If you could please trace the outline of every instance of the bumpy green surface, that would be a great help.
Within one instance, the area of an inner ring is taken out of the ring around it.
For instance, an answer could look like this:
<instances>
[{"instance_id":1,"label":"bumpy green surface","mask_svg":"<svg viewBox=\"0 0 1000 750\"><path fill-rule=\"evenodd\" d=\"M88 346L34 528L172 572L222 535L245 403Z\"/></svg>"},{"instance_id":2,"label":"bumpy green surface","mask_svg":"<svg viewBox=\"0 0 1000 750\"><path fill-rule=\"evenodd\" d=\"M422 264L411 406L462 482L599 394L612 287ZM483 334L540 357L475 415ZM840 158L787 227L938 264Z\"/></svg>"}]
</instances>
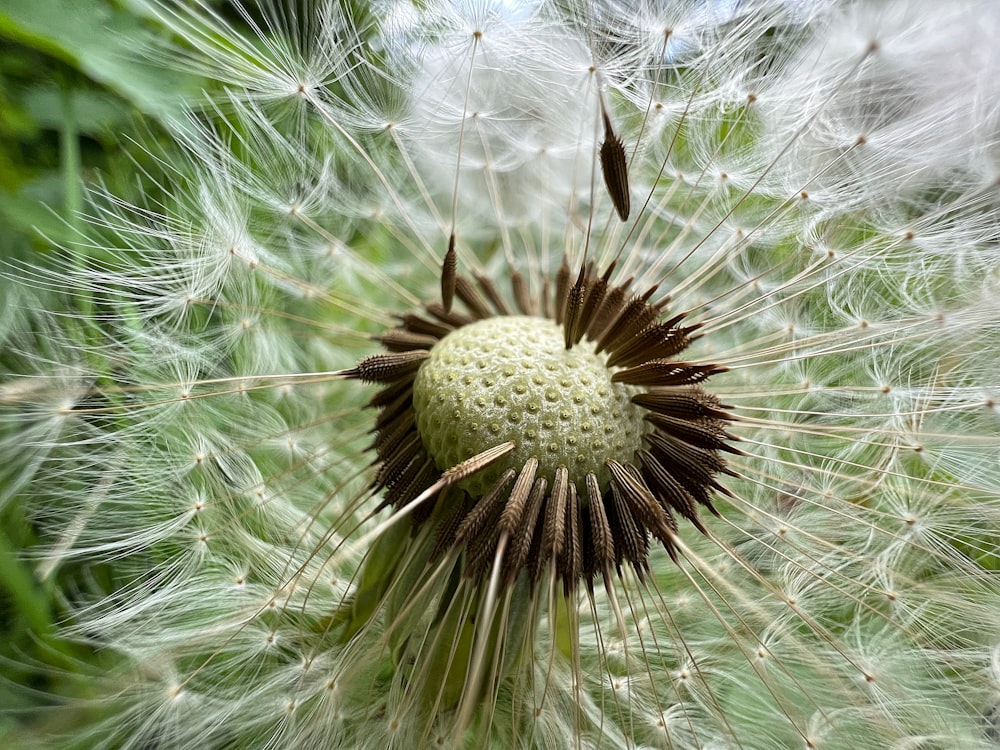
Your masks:
<instances>
[{"instance_id":1,"label":"bumpy green surface","mask_svg":"<svg viewBox=\"0 0 1000 750\"><path fill-rule=\"evenodd\" d=\"M585 341L568 351L564 348L563 329L549 319L524 316L503 316L479 321L452 332L434 347L429 358L421 367L414 386L414 405L418 432L431 457L442 471L497 444L512 440L518 447L508 458L462 485L473 495L482 494L508 466L518 471L532 455L539 460L539 474L551 482L556 469L564 464L582 491L585 474L594 471L605 489L609 478L604 459L631 460L644 432L643 411L629 401L633 389L612 382L603 354L595 354L591 343Z\"/></svg>"}]
</instances>

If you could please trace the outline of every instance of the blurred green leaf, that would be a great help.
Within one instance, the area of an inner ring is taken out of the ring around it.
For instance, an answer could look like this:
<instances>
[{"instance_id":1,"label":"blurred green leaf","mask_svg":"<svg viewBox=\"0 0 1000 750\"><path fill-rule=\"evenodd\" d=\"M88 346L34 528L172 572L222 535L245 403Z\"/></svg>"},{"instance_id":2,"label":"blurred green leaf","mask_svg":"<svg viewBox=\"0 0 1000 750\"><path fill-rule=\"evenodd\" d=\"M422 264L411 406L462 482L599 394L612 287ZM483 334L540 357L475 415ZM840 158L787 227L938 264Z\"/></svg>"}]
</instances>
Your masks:
<instances>
[{"instance_id":1,"label":"blurred green leaf","mask_svg":"<svg viewBox=\"0 0 1000 750\"><path fill-rule=\"evenodd\" d=\"M100 91L81 89L74 90L74 111L77 131L82 134L94 137L103 137L128 127L129 117L123 110L120 101L116 101L113 97ZM62 127L65 115L63 97L63 92L55 86L38 86L25 95L23 102L28 113L40 127L57 131Z\"/></svg>"},{"instance_id":2,"label":"blurred green leaf","mask_svg":"<svg viewBox=\"0 0 1000 750\"><path fill-rule=\"evenodd\" d=\"M8 247L9 235L40 236L47 240L44 244L68 244L80 238L66 222L62 219L39 198L7 193L0 196L0 221L8 237L0 240L0 257L18 254L14 247ZM44 193L57 196L60 185L57 174L51 179L44 182L50 186Z\"/></svg>"},{"instance_id":3,"label":"blurred green leaf","mask_svg":"<svg viewBox=\"0 0 1000 750\"><path fill-rule=\"evenodd\" d=\"M196 77L169 69L154 61L147 63L142 60L143 52L151 56L157 47L157 32L135 14L106 2L97 3L67 2L63 0L6 0L0 7L0 34L63 60L123 97L144 113L162 119L175 114L182 99L197 92L200 84Z\"/></svg>"}]
</instances>

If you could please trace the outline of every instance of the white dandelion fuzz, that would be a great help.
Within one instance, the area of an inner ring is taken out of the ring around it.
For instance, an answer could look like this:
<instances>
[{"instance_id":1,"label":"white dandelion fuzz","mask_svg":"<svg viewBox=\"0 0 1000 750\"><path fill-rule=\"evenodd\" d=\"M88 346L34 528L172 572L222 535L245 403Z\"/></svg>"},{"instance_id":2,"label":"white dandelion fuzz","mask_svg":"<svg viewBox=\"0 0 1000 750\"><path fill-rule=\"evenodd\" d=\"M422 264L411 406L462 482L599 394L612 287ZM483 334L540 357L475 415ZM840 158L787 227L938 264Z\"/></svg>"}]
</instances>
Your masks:
<instances>
[{"instance_id":1,"label":"white dandelion fuzz","mask_svg":"<svg viewBox=\"0 0 1000 750\"><path fill-rule=\"evenodd\" d=\"M24 297L5 324L7 372L0 394L7 491L39 528L38 573L63 585L74 614L64 633L114 655L106 679L92 681L69 740L101 747L555 747L776 748L995 747L1000 739L1000 531L1000 415L996 126L992 4L775 2L378 4L351 12L334 3L237 7L238 28L207 5L163 2L155 7L179 39L175 60L219 82L176 134L179 148L145 204L94 194L87 240L60 253L55 267L13 269ZM76 560L101 570L83 581L71 574Z\"/></svg>"}]
</instances>

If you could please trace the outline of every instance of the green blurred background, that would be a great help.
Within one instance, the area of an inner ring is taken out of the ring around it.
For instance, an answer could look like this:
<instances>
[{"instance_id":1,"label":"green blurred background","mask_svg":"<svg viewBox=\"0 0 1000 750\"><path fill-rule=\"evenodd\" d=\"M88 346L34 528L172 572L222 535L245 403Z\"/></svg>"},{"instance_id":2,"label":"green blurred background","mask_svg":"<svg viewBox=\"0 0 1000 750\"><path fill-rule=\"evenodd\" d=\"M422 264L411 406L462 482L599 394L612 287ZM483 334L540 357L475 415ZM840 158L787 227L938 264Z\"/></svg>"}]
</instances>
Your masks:
<instances>
[{"instance_id":1,"label":"green blurred background","mask_svg":"<svg viewBox=\"0 0 1000 750\"><path fill-rule=\"evenodd\" d=\"M165 125L183 114L183 103L199 97L207 83L169 63L166 51L174 41L149 4L133 0L0 0L0 324L8 320L19 295L11 294L11 264L45 264L55 246L72 244L86 208L86 186L104 184L115 194L136 195L139 173L159 171L156 160L171 148ZM72 731L75 714L51 709L59 704L55 696L80 690L78 675L100 672L102 655L58 640L53 634L68 612L64 599L67 584L101 576L100 570L65 567L42 583L28 552L37 539L18 501L18 494L30 493L30 478L22 485L0 470L0 747L45 747L52 731ZM0 349L0 381L9 374L10 364Z\"/></svg>"}]
</instances>

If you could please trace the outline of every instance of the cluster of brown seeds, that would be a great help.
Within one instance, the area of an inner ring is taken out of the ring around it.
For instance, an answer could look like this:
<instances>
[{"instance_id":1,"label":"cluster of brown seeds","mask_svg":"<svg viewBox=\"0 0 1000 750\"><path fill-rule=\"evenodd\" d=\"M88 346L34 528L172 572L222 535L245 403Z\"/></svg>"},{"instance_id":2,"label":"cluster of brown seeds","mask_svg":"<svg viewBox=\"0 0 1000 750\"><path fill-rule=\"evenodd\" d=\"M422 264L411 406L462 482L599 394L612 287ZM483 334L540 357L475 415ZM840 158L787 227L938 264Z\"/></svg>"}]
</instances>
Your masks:
<instances>
[{"instance_id":1,"label":"cluster of brown seeds","mask_svg":"<svg viewBox=\"0 0 1000 750\"><path fill-rule=\"evenodd\" d=\"M627 562L641 578L647 570L650 536L658 539L676 561L677 514L704 532L697 510L700 505L715 513L711 494L726 491L714 477L729 472L721 452L736 452L726 426L732 419L719 400L696 385L724 368L675 359L690 343L697 326L683 326L683 314L663 320L664 304L651 302L655 288L634 296L630 281L612 285L613 266L599 276L589 267L581 269L575 282L565 261L552 280L546 279L538 298L532 298L520 273L511 273L512 303L485 276L463 277L445 262L443 303L427 302L423 312L403 315L398 326L379 337L388 352L366 358L347 376L383 386L368 404L378 410L372 447L378 468L372 489L385 491L382 505L410 513L415 530L432 523L436 555L464 554L466 575L480 578L498 566L502 582L509 587L524 572L533 586L554 570L568 592L583 580L589 587L598 573L606 578ZM539 456L521 457L509 465L519 440L503 440L463 460L444 465L420 433L414 401L414 383L437 344L457 330L486 319L518 315L549 319L561 327L566 351L585 341L607 369L610 382L628 388L628 400L645 426L638 446L620 453L595 456L600 465L576 477L562 464L548 475L539 470ZM490 477L485 490L468 491L465 481L476 474ZM452 290L464 310L452 309Z\"/></svg>"}]
</instances>

